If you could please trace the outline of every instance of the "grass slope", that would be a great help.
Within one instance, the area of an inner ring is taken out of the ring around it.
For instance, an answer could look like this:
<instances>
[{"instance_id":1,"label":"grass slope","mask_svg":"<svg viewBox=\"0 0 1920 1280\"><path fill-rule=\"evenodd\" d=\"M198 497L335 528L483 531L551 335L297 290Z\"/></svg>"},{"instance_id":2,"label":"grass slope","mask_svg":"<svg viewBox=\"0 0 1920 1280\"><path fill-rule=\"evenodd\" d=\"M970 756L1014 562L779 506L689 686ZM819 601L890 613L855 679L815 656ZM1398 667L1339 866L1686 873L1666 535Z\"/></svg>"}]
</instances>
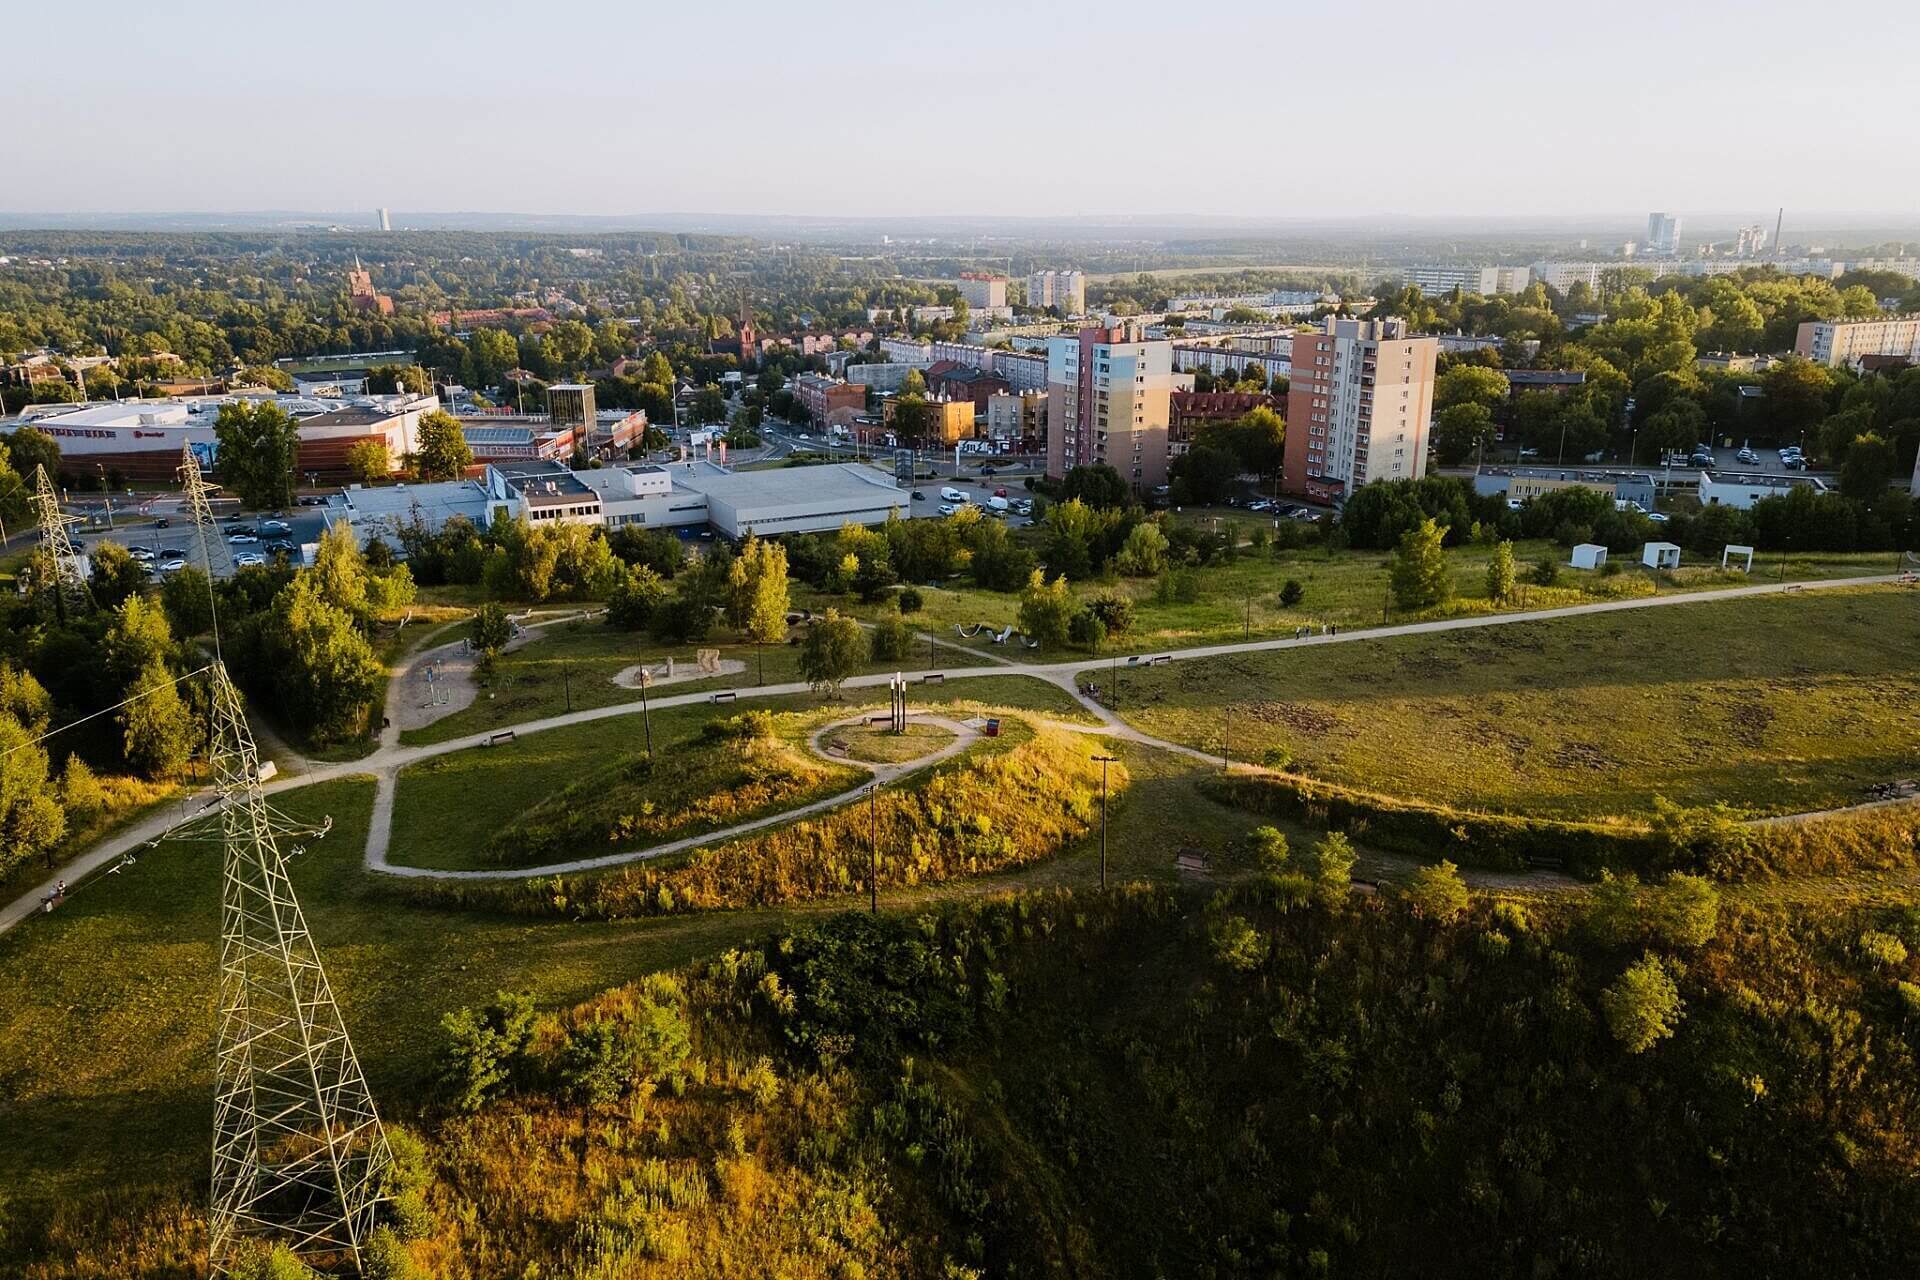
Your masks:
<instances>
[{"instance_id":1,"label":"grass slope","mask_svg":"<svg viewBox=\"0 0 1920 1280\"><path fill-rule=\"evenodd\" d=\"M1656 793L1689 805L1723 802L1764 814L1853 803L1867 783L1916 773L1920 759L1920 595L1896 587L1812 595L1767 597L1188 662L1126 674L1121 715L1149 733L1212 751L1226 738L1236 759L1257 761L1274 747L1291 754L1296 767L1336 782L1478 809L1569 817L1643 813Z\"/></svg>"}]
</instances>

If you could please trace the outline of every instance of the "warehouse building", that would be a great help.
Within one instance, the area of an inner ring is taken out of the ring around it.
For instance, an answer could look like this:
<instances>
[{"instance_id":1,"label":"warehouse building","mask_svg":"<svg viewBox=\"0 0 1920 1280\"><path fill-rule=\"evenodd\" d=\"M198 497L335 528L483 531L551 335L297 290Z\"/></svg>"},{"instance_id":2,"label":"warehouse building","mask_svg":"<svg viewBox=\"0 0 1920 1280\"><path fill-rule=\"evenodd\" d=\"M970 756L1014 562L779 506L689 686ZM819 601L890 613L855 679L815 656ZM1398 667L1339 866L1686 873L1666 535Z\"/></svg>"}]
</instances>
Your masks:
<instances>
[{"instance_id":1,"label":"warehouse building","mask_svg":"<svg viewBox=\"0 0 1920 1280\"><path fill-rule=\"evenodd\" d=\"M715 475L696 475L684 482L706 494L708 521L717 533L736 540L753 533L765 536L793 533L834 531L848 523L868 525L883 523L892 515L906 515L910 494L864 466L846 464Z\"/></svg>"}]
</instances>

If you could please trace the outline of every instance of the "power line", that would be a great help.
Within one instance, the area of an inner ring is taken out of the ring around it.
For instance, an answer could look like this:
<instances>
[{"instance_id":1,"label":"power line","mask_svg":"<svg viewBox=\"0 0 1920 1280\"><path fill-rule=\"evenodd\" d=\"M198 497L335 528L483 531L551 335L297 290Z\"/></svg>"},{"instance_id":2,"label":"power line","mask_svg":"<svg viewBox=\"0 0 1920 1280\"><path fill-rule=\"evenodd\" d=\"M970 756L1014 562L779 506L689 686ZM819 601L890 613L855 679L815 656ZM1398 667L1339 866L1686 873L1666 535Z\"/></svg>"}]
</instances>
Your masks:
<instances>
[{"instance_id":1,"label":"power line","mask_svg":"<svg viewBox=\"0 0 1920 1280\"><path fill-rule=\"evenodd\" d=\"M47 731L39 736L0 752L0 759L45 741L67 730L125 707L143 698L212 670L212 663L176 677L162 685L155 685L111 705Z\"/></svg>"}]
</instances>

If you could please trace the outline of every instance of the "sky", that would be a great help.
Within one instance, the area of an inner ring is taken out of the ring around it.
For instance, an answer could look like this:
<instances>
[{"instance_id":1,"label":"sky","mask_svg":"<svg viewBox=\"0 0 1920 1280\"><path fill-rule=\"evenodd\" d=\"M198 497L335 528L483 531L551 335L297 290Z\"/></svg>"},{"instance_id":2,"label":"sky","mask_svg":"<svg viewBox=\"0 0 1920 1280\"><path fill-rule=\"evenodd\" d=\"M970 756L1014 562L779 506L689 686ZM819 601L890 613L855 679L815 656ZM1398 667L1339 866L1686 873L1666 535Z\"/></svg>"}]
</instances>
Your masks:
<instances>
[{"instance_id":1,"label":"sky","mask_svg":"<svg viewBox=\"0 0 1920 1280\"><path fill-rule=\"evenodd\" d=\"M308 4L106 0L69 28L48 10L29 56L9 59L11 122L0 138L0 212L395 210L623 215L650 212L873 217L971 214L1021 217L1214 214L1281 219L1375 215L1562 216L1648 210L1920 214L1914 49L1920 46L1920 5L1911 0L1614 2L1373 0L1056 3L762 2L355 0Z\"/></svg>"}]
</instances>

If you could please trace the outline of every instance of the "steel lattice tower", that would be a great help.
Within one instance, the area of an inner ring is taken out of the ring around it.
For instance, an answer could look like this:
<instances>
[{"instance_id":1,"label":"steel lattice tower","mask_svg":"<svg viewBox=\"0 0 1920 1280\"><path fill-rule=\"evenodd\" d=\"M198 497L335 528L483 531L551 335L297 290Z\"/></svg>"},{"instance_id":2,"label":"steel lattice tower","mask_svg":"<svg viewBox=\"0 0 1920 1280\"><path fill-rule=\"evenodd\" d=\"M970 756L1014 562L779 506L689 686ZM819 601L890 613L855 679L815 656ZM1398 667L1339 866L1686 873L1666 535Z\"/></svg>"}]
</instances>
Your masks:
<instances>
[{"instance_id":1,"label":"steel lattice tower","mask_svg":"<svg viewBox=\"0 0 1920 1280\"><path fill-rule=\"evenodd\" d=\"M181 465L178 470L183 487L185 509L198 534L203 568L210 580L217 576L214 560L215 548L219 549L222 564L229 575L235 570L230 550L213 517L203 474L189 444L183 444Z\"/></svg>"},{"instance_id":2,"label":"steel lattice tower","mask_svg":"<svg viewBox=\"0 0 1920 1280\"><path fill-rule=\"evenodd\" d=\"M36 466L36 484L33 498L43 549L55 580L56 603L62 614L89 611L93 603L89 589L80 569L80 559L68 533L68 526L79 522L79 518L63 514L44 464Z\"/></svg>"},{"instance_id":3,"label":"steel lattice tower","mask_svg":"<svg viewBox=\"0 0 1920 1280\"><path fill-rule=\"evenodd\" d=\"M259 776L259 761L241 699L220 660L211 667L213 731L212 762L224 872L209 1257L214 1277L226 1276L244 1237L280 1239L311 1264L358 1267L393 1162L390 1148L275 839L297 827L266 803Z\"/></svg>"}]
</instances>

